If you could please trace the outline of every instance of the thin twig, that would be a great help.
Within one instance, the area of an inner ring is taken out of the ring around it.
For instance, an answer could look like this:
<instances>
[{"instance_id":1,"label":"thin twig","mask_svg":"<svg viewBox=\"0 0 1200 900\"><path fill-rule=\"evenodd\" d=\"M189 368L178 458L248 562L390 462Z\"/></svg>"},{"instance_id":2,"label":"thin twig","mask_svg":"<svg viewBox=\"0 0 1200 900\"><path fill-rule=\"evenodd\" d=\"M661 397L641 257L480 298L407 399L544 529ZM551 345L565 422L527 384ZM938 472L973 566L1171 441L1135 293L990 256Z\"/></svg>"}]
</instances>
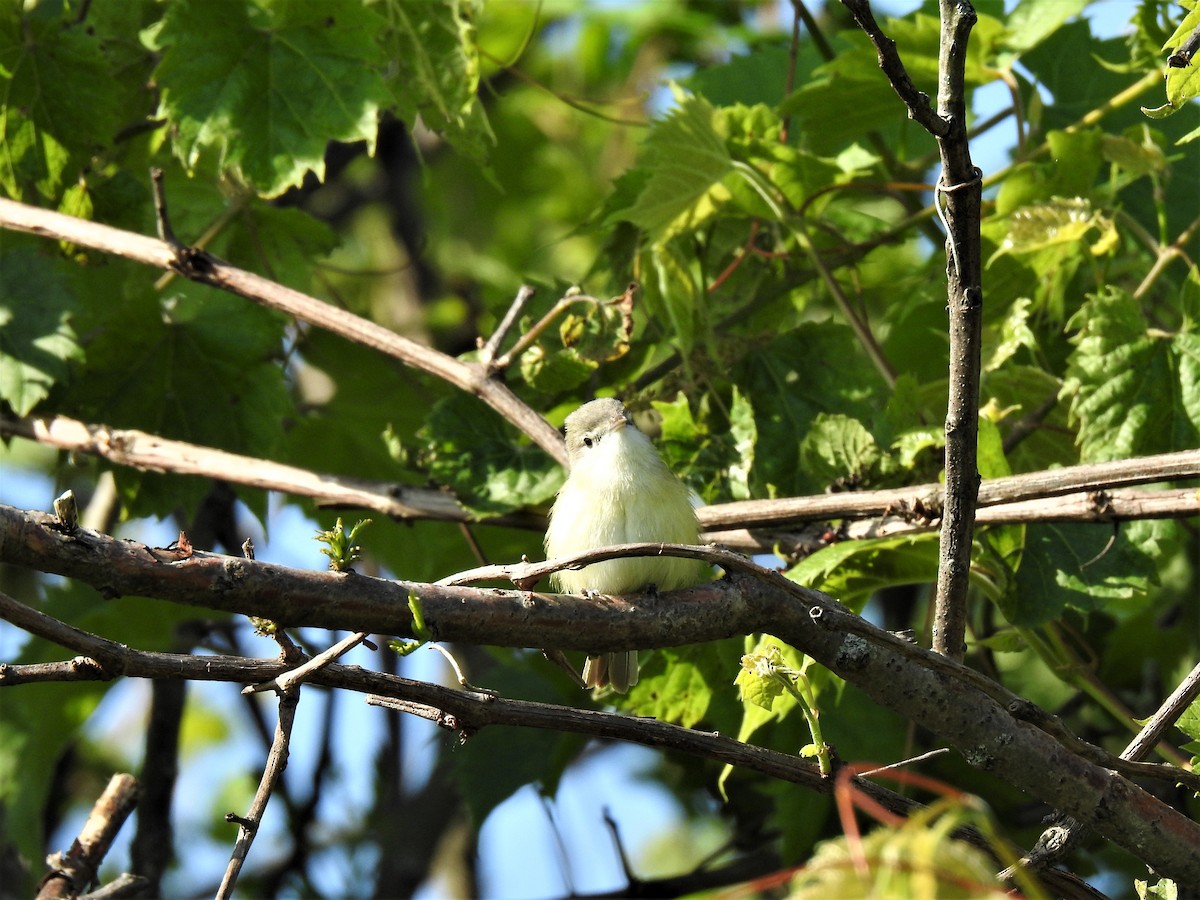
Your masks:
<instances>
[{"instance_id":1,"label":"thin twig","mask_svg":"<svg viewBox=\"0 0 1200 900\"><path fill-rule=\"evenodd\" d=\"M497 368L494 364L495 358L500 346L528 302L536 293L535 289L527 285L521 285L512 303L504 316L482 348L480 354L480 362L487 368L493 371Z\"/></svg>"},{"instance_id":2,"label":"thin twig","mask_svg":"<svg viewBox=\"0 0 1200 900\"><path fill-rule=\"evenodd\" d=\"M315 672L335 661L351 649L364 641L368 637L368 632L358 632L345 638L311 659L281 675L264 683L249 685L242 690L242 694L249 694L270 691L286 693L295 689Z\"/></svg>"},{"instance_id":3,"label":"thin twig","mask_svg":"<svg viewBox=\"0 0 1200 900\"><path fill-rule=\"evenodd\" d=\"M262 820L267 804L287 765L290 741L300 690L297 686L282 692L279 698L279 716L272 744L259 786L246 816L242 817L232 813L227 815L227 821L238 823L239 831L232 854L221 884L216 894L217 900L227 900L231 897L239 875Z\"/></svg>"}]
</instances>

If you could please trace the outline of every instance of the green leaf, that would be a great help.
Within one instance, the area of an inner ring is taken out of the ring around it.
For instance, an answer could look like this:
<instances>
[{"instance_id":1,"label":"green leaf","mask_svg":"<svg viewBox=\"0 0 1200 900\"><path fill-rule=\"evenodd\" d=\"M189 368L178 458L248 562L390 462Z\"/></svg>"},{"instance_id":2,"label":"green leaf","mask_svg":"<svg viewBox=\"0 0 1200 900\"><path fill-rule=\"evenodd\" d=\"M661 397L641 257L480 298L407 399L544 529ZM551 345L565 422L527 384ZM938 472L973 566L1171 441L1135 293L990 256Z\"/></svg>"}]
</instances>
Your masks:
<instances>
[{"instance_id":1,"label":"green leaf","mask_svg":"<svg viewBox=\"0 0 1200 900\"><path fill-rule=\"evenodd\" d=\"M145 430L160 435L238 453L270 457L283 439L280 424L292 407L279 363L285 326L283 316L202 285L175 282L171 294L159 298L143 288L116 305L86 310L88 368L109 376L73 380L70 393L63 398L65 410L88 421ZM137 494L140 512L165 515L182 505L197 502L207 489L205 480L167 478L121 470L117 478L129 497Z\"/></svg>"},{"instance_id":2,"label":"green leaf","mask_svg":"<svg viewBox=\"0 0 1200 900\"><path fill-rule=\"evenodd\" d=\"M550 500L561 485L564 472L540 449L518 437L501 417L472 396L456 393L437 403L419 436L424 443L421 461L431 478L437 483L449 487L465 505L481 514L501 513Z\"/></svg>"},{"instance_id":3,"label":"green leaf","mask_svg":"<svg viewBox=\"0 0 1200 900\"><path fill-rule=\"evenodd\" d=\"M1153 520L1123 523L1114 538L1113 526L1070 523L1031 524L1026 527L1026 543L1013 591L999 603L1010 623L1020 626L1034 626L1059 616L1068 606L1086 613L1101 609L1109 602L1144 597L1150 585L1158 583L1158 563L1164 554L1160 548L1173 541L1173 523Z\"/></svg>"},{"instance_id":4,"label":"green leaf","mask_svg":"<svg viewBox=\"0 0 1200 900\"><path fill-rule=\"evenodd\" d=\"M646 269L654 275L644 285L644 294L647 306L656 318L665 319L669 324L668 332L686 360L696 345L699 326L698 319L703 297L701 289L693 272L694 262L676 242L653 244L645 253L647 260Z\"/></svg>"},{"instance_id":5,"label":"green leaf","mask_svg":"<svg viewBox=\"0 0 1200 900\"><path fill-rule=\"evenodd\" d=\"M728 471L729 492L734 500L751 499L750 476L754 462L754 453L757 440L757 428L755 424L752 404L735 385L732 389L730 405L730 434L734 443L735 461L730 464Z\"/></svg>"},{"instance_id":6,"label":"green leaf","mask_svg":"<svg viewBox=\"0 0 1200 900\"><path fill-rule=\"evenodd\" d=\"M480 63L476 41L475 22L482 10L481 0L429 0L416 4L398 0L386 0L379 13L388 20L388 58L395 61L394 74L389 77L388 85L399 103L398 116L414 126L417 113L425 126L444 135L459 150L480 164L486 159L489 141L493 140L484 110L478 98Z\"/></svg>"},{"instance_id":7,"label":"green leaf","mask_svg":"<svg viewBox=\"0 0 1200 900\"><path fill-rule=\"evenodd\" d=\"M545 795L552 796L566 767L583 748L586 738L574 734L527 728L486 728L473 734L460 746L447 756L453 778L461 791L474 825L477 829L492 810L523 786L532 784ZM578 703L578 688L569 695L532 672L527 659L518 658L517 664L491 669L488 674L486 685L505 696L558 704Z\"/></svg>"},{"instance_id":8,"label":"green leaf","mask_svg":"<svg viewBox=\"0 0 1200 900\"><path fill-rule=\"evenodd\" d=\"M119 127L116 84L95 33L80 24L70 25L56 13L57 4L18 4L9 2L0 15L0 90L5 110L0 120L0 142L5 147L0 157L0 190L15 198L33 191L48 199L56 198L66 184L72 183L94 149L110 144Z\"/></svg>"},{"instance_id":9,"label":"green leaf","mask_svg":"<svg viewBox=\"0 0 1200 900\"><path fill-rule=\"evenodd\" d=\"M267 6L235 0L180 0L171 4L154 39L163 56L154 77L162 89L162 114L170 121L174 151L190 172L205 160L234 173L265 196L274 196L300 182L309 169L323 180L325 148L330 140L365 141L373 153L379 110L390 97L377 70L385 63L377 38L385 23L371 8L357 4L326 4L300 0L279 0Z\"/></svg>"},{"instance_id":10,"label":"green leaf","mask_svg":"<svg viewBox=\"0 0 1200 900\"><path fill-rule=\"evenodd\" d=\"M1197 387L1200 383L1200 333L1193 330L1172 335L1149 329L1135 300L1115 287L1088 300L1069 324L1078 330L1061 395L1070 399L1070 419L1078 428L1078 442L1084 461L1118 459L1200 445L1200 402L1197 398Z\"/></svg>"},{"instance_id":11,"label":"green leaf","mask_svg":"<svg viewBox=\"0 0 1200 900\"><path fill-rule=\"evenodd\" d=\"M1193 59L1191 63L1182 67L1168 66L1166 72L1166 83L1167 105L1173 112L1179 110L1190 100L1200 95L1200 68ZM1200 9L1193 6L1163 47L1163 51L1174 51L1179 49L1187 38L1200 26Z\"/></svg>"},{"instance_id":12,"label":"green leaf","mask_svg":"<svg viewBox=\"0 0 1200 900\"><path fill-rule=\"evenodd\" d=\"M735 55L726 62L718 65L701 67L687 79L686 86L718 107L729 107L738 104L752 105L758 103L775 106L783 99L789 65L789 50L783 46L763 46L754 48L751 52ZM809 71L821 61L814 42L804 41L797 48L800 56L794 63L797 72Z\"/></svg>"},{"instance_id":13,"label":"green leaf","mask_svg":"<svg viewBox=\"0 0 1200 900\"><path fill-rule=\"evenodd\" d=\"M751 478L754 497L799 495L821 491L828 483L802 470L799 448L819 412L842 414L863 421L871 421L882 405L887 392L881 378L867 361L849 329L831 322L804 324L756 352L750 352L734 373L734 378L747 397L753 397L755 424L758 436Z\"/></svg>"},{"instance_id":14,"label":"green leaf","mask_svg":"<svg viewBox=\"0 0 1200 900\"><path fill-rule=\"evenodd\" d=\"M1014 50L1023 52L1039 45L1070 19L1079 15L1091 0L1020 0L1012 10L1007 19L1004 43Z\"/></svg>"},{"instance_id":15,"label":"green leaf","mask_svg":"<svg viewBox=\"0 0 1200 900\"><path fill-rule=\"evenodd\" d=\"M633 206L621 212L620 217L642 227L655 242L663 242L675 235L696 228L715 215L731 195L721 182L732 169L733 164L723 138L716 130L716 110L703 97L680 95L676 108L653 126L644 144L637 168L645 174L645 183Z\"/></svg>"},{"instance_id":16,"label":"green leaf","mask_svg":"<svg viewBox=\"0 0 1200 900\"><path fill-rule=\"evenodd\" d=\"M597 364L591 360L585 359L572 347L547 353L541 346L534 344L520 357L520 370L522 378L532 387L544 393L552 394L569 391L585 382L596 370Z\"/></svg>"},{"instance_id":17,"label":"green leaf","mask_svg":"<svg viewBox=\"0 0 1200 900\"><path fill-rule=\"evenodd\" d=\"M1038 340L1029 322L1032 301L1026 297L1019 297L1009 306L1007 315L997 328L988 329L984 335L984 351L990 350L983 366L984 371L993 371L999 368L1010 359L1023 347L1033 351L1038 350Z\"/></svg>"},{"instance_id":18,"label":"green leaf","mask_svg":"<svg viewBox=\"0 0 1200 900\"><path fill-rule=\"evenodd\" d=\"M820 413L816 416L800 447L801 464L809 476L827 484L857 483L862 481L879 461L880 454L872 434L857 420L841 414Z\"/></svg>"},{"instance_id":19,"label":"green leaf","mask_svg":"<svg viewBox=\"0 0 1200 900\"><path fill-rule=\"evenodd\" d=\"M46 397L55 384L66 379L69 373L69 363L84 358L70 320L79 306L71 285L55 259L28 248L20 247L4 252L0 257L0 398L10 404L17 415L24 416Z\"/></svg>"},{"instance_id":20,"label":"green leaf","mask_svg":"<svg viewBox=\"0 0 1200 900\"><path fill-rule=\"evenodd\" d=\"M692 728L702 721L709 727L730 733L735 725L734 711L738 706L732 687L742 645L740 637L705 644L661 649L642 659L642 674L638 684L631 690L622 710L633 715L649 716Z\"/></svg>"},{"instance_id":21,"label":"green leaf","mask_svg":"<svg viewBox=\"0 0 1200 900\"><path fill-rule=\"evenodd\" d=\"M841 542L824 548L806 558L786 573L788 578L802 585L825 592L857 610L878 590L894 585L930 583L936 581L938 564L938 537L936 533Z\"/></svg>"}]
</instances>

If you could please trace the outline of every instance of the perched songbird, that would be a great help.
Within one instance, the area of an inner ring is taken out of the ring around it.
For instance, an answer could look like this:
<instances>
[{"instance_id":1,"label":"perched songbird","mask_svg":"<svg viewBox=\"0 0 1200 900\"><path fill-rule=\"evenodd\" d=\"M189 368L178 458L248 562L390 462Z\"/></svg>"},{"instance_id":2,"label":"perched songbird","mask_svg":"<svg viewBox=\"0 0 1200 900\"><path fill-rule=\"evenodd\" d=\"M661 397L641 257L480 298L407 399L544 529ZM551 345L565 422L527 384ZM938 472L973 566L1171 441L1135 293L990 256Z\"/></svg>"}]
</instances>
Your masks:
<instances>
[{"instance_id":1,"label":"perched songbird","mask_svg":"<svg viewBox=\"0 0 1200 900\"><path fill-rule=\"evenodd\" d=\"M614 399L599 399L585 404L565 418L565 429L570 471L552 509L545 542L548 559L611 545L636 542L699 543L699 528L687 488L669 470L647 436L636 427L622 403ZM558 590L571 593L593 592L619 595L651 588L667 591L694 585L710 578L710 568L701 561L663 556L612 559L591 564L577 570L562 570L550 576ZM611 684L621 694L638 682L638 656L636 650L589 656L582 677L588 688Z\"/></svg>"}]
</instances>

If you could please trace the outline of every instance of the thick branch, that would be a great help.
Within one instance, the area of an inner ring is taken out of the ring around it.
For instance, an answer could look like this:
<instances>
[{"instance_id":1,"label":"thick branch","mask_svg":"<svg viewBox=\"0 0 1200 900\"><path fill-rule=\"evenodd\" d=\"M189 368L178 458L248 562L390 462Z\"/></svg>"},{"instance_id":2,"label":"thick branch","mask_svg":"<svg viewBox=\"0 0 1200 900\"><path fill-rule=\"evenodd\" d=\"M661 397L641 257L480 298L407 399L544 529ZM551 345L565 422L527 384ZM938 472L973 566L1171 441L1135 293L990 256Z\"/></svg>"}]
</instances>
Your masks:
<instances>
[{"instance_id":1,"label":"thick branch","mask_svg":"<svg viewBox=\"0 0 1200 900\"><path fill-rule=\"evenodd\" d=\"M0 227L80 245L155 267L178 272L190 279L234 293L392 357L480 398L537 443L554 459L566 465L565 447L559 432L480 365L464 363L393 332L377 324L198 251L179 253L164 241L0 198Z\"/></svg>"},{"instance_id":2,"label":"thick branch","mask_svg":"<svg viewBox=\"0 0 1200 900\"><path fill-rule=\"evenodd\" d=\"M814 764L796 756L750 745L727 737L640 717L501 698L473 691L464 691L346 666L332 665L312 676L311 683L370 694L368 702L416 715L458 732L464 740L487 725L525 727L585 734L599 738L632 742L724 763L786 781L820 793L831 793L834 780L822 777ZM136 650L77 629L0 595L0 617L18 621L26 629L80 653L107 660L127 676L164 680L257 681L285 672L288 662L223 656L197 656ZM907 816L925 807L870 780L869 773L853 777L855 790L891 812ZM61 680L110 678L94 660L90 667L63 667ZM994 853L993 840L967 827L956 830L956 836ZM1043 876L1057 884L1078 887L1078 878L1065 872L1048 872ZM0 667L0 686L10 682Z\"/></svg>"},{"instance_id":3,"label":"thick branch","mask_svg":"<svg viewBox=\"0 0 1200 900\"><path fill-rule=\"evenodd\" d=\"M861 689L881 704L931 730L971 762L1093 827L1164 874L1184 883L1200 883L1200 861L1193 851L1200 839L1200 827L1115 773L1083 759L1045 730L1047 716L996 685L989 688L980 674L871 626L822 594L776 580L738 575L689 590L627 598L563 596L510 591L449 588L330 573L302 573L269 564L194 552L189 556L146 548L81 531L69 536L55 531L49 516L0 508L0 560L75 577L110 593L135 593L262 616L287 624L401 634L411 630L407 602L411 596L421 605L427 627L435 638L473 643L601 651L693 643L738 634L768 632L788 642Z\"/></svg>"}]
</instances>

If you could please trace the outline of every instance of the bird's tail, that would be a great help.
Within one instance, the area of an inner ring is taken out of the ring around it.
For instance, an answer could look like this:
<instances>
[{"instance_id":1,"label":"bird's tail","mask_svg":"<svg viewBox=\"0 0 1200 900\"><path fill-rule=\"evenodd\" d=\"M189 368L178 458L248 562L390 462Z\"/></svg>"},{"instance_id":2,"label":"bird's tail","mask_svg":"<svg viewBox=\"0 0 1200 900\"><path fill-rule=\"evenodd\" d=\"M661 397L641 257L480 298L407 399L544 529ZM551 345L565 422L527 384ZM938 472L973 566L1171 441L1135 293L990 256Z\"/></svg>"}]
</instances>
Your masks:
<instances>
[{"instance_id":1,"label":"bird's tail","mask_svg":"<svg viewBox=\"0 0 1200 900\"><path fill-rule=\"evenodd\" d=\"M609 685L618 693L626 693L638 682L639 672L638 651L622 651L613 653L587 657L582 676L585 684L588 688L597 688Z\"/></svg>"}]
</instances>

